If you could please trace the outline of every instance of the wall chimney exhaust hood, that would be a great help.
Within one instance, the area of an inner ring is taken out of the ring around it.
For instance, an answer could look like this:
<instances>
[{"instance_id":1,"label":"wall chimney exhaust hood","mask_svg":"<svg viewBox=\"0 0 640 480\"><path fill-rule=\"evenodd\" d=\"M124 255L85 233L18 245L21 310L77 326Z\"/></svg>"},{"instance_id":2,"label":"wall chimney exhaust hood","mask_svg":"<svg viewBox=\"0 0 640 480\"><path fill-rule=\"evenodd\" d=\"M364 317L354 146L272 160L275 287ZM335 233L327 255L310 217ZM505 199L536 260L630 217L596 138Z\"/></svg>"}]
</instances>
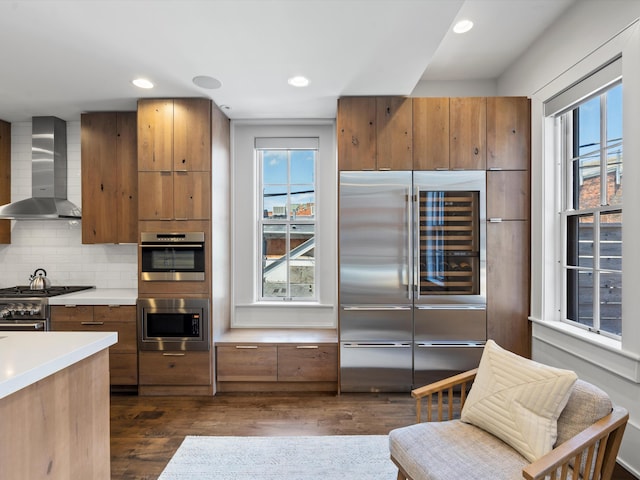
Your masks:
<instances>
[{"instance_id":1,"label":"wall chimney exhaust hood","mask_svg":"<svg viewBox=\"0 0 640 480\"><path fill-rule=\"evenodd\" d=\"M66 122L56 117L50 116L32 117L32 198L13 202L0 207L0 219L31 220L81 219L81 209L67 199L67 163Z\"/></svg>"}]
</instances>

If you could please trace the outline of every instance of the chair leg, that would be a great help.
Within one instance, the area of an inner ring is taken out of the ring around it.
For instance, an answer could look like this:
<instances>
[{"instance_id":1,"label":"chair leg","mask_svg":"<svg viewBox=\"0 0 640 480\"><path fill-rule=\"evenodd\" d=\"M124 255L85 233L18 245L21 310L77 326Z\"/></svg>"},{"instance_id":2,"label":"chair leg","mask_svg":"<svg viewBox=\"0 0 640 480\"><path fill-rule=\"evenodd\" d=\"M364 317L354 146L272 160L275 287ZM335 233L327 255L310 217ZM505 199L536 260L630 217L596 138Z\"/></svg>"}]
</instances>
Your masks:
<instances>
[{"instance_id":1,"label":"chair leg","mask_svg":"<svg viewBox=\"0 0 640 480\"><path fill-rule=\"evenodd\" d=\"M401 470L399 469L398 471L397 480L407 480L407 477L403 474Z\"/></svg>"}]
</instances>

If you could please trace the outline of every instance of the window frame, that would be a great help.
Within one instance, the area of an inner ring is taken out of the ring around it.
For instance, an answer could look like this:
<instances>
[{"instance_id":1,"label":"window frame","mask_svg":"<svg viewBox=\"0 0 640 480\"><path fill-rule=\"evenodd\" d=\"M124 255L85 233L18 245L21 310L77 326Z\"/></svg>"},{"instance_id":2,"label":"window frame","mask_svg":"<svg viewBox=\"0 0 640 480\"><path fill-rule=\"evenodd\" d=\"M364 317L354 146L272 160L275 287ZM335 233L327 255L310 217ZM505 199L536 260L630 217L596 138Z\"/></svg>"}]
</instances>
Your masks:
<instances>
[{"instance_id":1,"label":"window frame","mask_svg":"<svg viewBox=\"0 0 640 480\"><path fill-rule=\"evenodd\" d=\"M280 328L304 330L311 329L335 329L337 325L337 166L336 125L334 119L266 120L247 120L231 120L231 151L230 174L231 179L230 240L230 277L229 324L231 329L253 329ZM258 296L255 266L260 254L256 230L256 209L259 204L257 187L255 153L255 139L261 137L319 137L316 171L316 186L321 198L321 206L316 201L316 255L322 257L322 264L317 264L317 300L304 302L261 301Z\"/></svg>"},{"instance_id":2,"label":"window frame","mask_svg":"<svg viewBox=\"0 0 640 480\"><path fill-rule=\"evenodd\" d=\"M600 215L618 212L623 215L623 200L619 204L607 205L607 179L608 153L613 146L623 147L624 138L617 144L609 145L607 138L607 92L623 84L622 77L606 83L589 95L555 115L554 122L554 132L557 152L559 157L559 172L560 180L556 200L559 206L559 228L561 232L561 243L560 276L561 280L560 320L568 325L620 341L623 336L602 329L600 304L601 300L601 273L619 273L622 280L622 265L619 271L602 267L600 260L601 245L600 228ZM575 143L574 119L578 108L595 98L600 98L599 121L600 125L599 134L600 141L598 149L590 153L598 153L600 193L599 205L594 207L575 207L576 184L574 171L576 162L584 155L580 152L573 154L579 147ZM569 318L570 287L568 278L570 271L592 273L592 326ZM592 236L593 261L591 266L581 266L577 260L576 265L569 265L569 241L570 219L577 218L578 225L582 216L592 216L593 231ZM622 318L620 318L620 329L622 332Z\"/></svg>"},{"instance_id":3,"label":"window frame","mask_svg":"<svg viewBox=\"0 0 640 480\"><path fill-rule=\"evenodd\" d=\"M259 245L260 253L256 268L256 273L255 277L258 282L255 288L257 301L270 302L280 302L285 301L293 303L308 302L316 302L318 298L318 256L314 245L314 272L313 276L314 290L313 295L306 297L298 297L291 295L290 287L291 285L289 272L291 227L298 224L313 226L314 238L317 232L317 222L318 210L315 206L320 203L317 182L317 148L303 148L295 146L295 142L291 142L289 148L284 147L274 148L261 148L256 146L255 151L257 172L256 177L258 184L257 191L263 193L258 196L258 205L256 209L257 225L256 238L260 239ZM288 291L287 296L264 296L264 263L266 256L263 232L266 225L285 225L286 262L287 266L286 280ZM264 155L265 151L287 151L287 195L286 218L270 219L264 217L264 193L265 185L263 176L264 168ZM291 212L291 191L292 185L298 185L291 182L291 151L314 151L313 183L314 191L314 214L312 219L292 219ZM286 145L286 138L282 142Z\"/></svg>"}]
</instances>

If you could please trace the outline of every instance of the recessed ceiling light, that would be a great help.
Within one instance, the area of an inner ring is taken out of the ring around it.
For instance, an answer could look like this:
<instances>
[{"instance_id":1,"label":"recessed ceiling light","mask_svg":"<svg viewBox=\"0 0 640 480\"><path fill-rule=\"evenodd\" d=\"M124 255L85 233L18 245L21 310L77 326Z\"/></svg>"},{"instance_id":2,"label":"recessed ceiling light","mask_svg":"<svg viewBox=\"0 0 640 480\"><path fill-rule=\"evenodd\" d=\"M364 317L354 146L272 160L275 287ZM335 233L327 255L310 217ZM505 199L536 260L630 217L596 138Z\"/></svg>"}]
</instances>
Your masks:
<instances>
[{"instance_id":1,"label":"recessed ceiling light","mask_svg":"<svg viewBox=\"0 0 640 480\"><path fill-rule=\"evenodd\" d=\"M147 89L153 88L154 84L150 81L146 79L142 78L137 78L132 81L132 83L136 86L140 88Z\"/></svg>"},{"instance_id":2,"label":"recessed ceiling light","mask_svg":"<svg viewBox=\"0 0 640 480\"><path fill-rule=\"evenodd\" d=\"M456 33L465 33L472 29L474 25L472 21L467 19L464 19L459 21L454 25L453 30Z\"/></svg>"},{"instance_id":3,"label":"recessed ceiling light","mask_svg":"<svg viewBox=\"0 0 640 480\"><path fill-rule=\"evenodd\" d=\"M295 76L288 79L288 83L293 86L298 87L304 87L308 86L310 82L309 81L306 77L302 76Z\"/></svg>"},{"instance_id":4,"label":"recessed ceiling light","mask_svg":"<svg viewBox=\"0 0 640 480\"><path fill-rule=\"evenodd\" d=\"M197 76L192 79L193 83L198 86L203 88L210 89L217 89L221 87L222 83L218 79L208 76L203 75L201 76Z\"/></svg>"}]
</instances>

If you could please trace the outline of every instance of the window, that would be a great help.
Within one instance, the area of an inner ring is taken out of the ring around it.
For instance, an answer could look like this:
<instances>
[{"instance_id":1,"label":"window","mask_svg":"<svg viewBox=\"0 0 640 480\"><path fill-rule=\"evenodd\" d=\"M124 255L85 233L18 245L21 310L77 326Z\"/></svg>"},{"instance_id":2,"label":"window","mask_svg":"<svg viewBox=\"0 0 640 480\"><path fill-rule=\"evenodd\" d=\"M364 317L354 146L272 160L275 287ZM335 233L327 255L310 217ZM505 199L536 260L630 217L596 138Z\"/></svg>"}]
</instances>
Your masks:
<instances>
[{"instance_id":1,"label":"window","mask_svg":"<svg viewBox=\"0 0 640 480\"><path fill-rule=\"evenodd\" d=\"M261 300L316 300L315 217L316 195L315 178L316 154L317 148L259 148L262 139L256 139L256 154L261 174L261 193L260 218L258 224L258 234L261 241L261 253L258 267L261 279L260 296Z\"/></svg>"},{"instance_id":2,"label":"window","mask_svg":"<svg viewBox=\"0 0 640 480\"><path fill-rule=\"evenodd\" d=\"M231 132L233 157L230 164L232 180L230 279L231 283L230 328L283 328L310 329L337 328L337 162L334 120L305 120L233 120Z\"/></svg>"},{"instance_id":3,"label":"window","mask_svg":"<svg viewBox=\"0 0 640 480\"><path fill-rule=\"evenodd\" d=\"M561 211L562 227L565 234L565 252L563 266L565 281L564 318L572 324L619 339L622 334L622 199L623 157L622 118L622 84L619 80L596 92L556 117L556 123L562 146L562 196Z\"/></svg>"}]
</instances>

